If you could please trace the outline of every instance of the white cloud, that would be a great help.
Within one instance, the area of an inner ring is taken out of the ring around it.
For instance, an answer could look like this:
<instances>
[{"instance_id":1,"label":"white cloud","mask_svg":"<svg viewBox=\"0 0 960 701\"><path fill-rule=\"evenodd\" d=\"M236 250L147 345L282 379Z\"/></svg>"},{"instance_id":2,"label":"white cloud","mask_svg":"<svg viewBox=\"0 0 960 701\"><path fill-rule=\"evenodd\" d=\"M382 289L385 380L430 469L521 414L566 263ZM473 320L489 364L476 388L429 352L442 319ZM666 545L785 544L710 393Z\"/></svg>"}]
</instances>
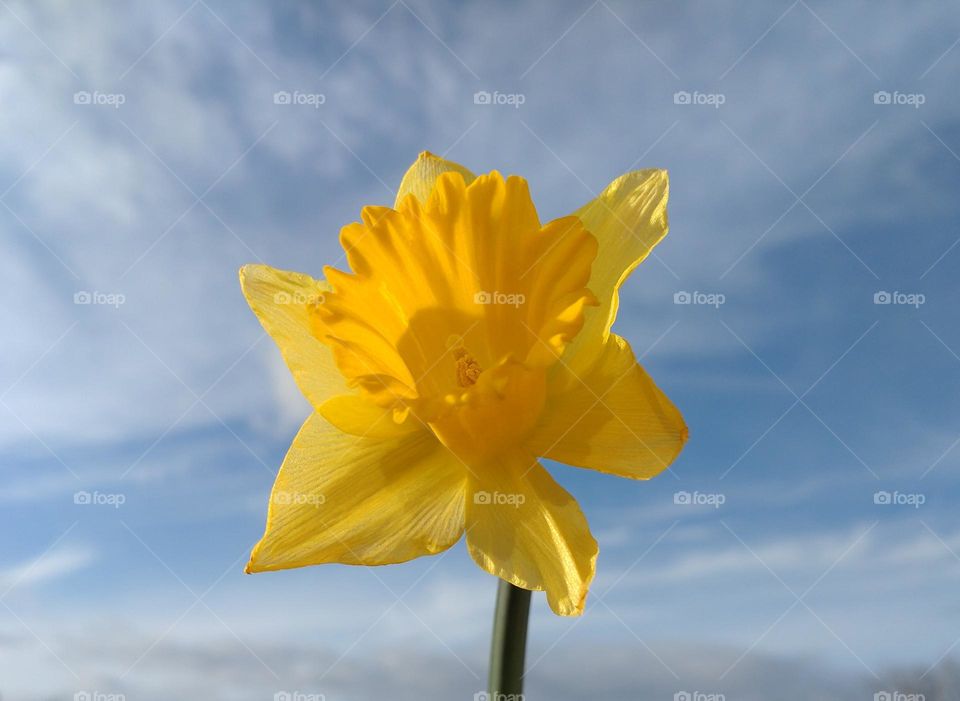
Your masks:
<instances>
[{"instance_id":1,"label":"white cloud","mask_svg":"<svg viewBox=\"0 0 960 701\"><path fill-rule=\"evenodd\" d=\"M253 258L313 273L337 256L336 231L366 203L390 200L377 176L391 185L420 148L443 150L469 130L450 155L477 169L498 168L528 175L544 218L569 212L636 159L676 121L676 125L639 164L672 169L672 233L658 251L680 280L651 258L625 287L619 327L642 349L678 318L669 298L676 289L716 289L720 273L788 207L793 198L717 119L721 117L799 194L877 118L869 100L875 80L801 4L721 84L730 99L722 114L676 110L670 99L677 87L710 86L780 12L609 5L682 76L680 86L600 3L523 81L517 78L577 17L550 5L466 7L459 15L410 4L481 79L477 80L400 4L321 81L319 77L379 16L375 11L294 8L299 37L267 6L223 9L222 16L253 50L244 47L200 4L164 36L186 4L138 6L135 10L21 2L9 4L79 76L77 80L8 13L0 13L0 102L17 107L0 113L0 192L35 164L5 199L24 222L0 207L0 275L6 283L0 326L7 330L0 366L0 393L17 380L4 402L71 465L79 443L102 443L133 458L170 428L169 438L212 425L218 433L191 444L189 456L151 454L131 476L132 490L170 490L152 527L212 521L241 509L264 510L266 485L248 479L214 442L235 443L216 419L269 440L294 431L308 409L267 338L240 361L204 399L216 415L193 402L253 344L261 330L239 294L235 268ZM932 535L893 519L823 584L829 619L859 649L900 649L912 624L948 619L954 561ZM953 184L932 180L925 166L948 155L909 113L890 113L810 195L811 206L859 252L873 224L898 221L947 211ZM718 617L735 614L738 595L790 596L753 556L709 519L690 518L670 536L674 547L622 581L627 604L610 603L627 622L660 621L660 630L694 638L706 634L675 611L720 600ZM278 683L234 640L209 642L211 621L200 622L205 639L164 642L140 674L120 682L125 636L63 639L63 626L52 623L39 633L91 683L122 687L138 697L211 697L233 689L237 697L270 697ZM793 304L793 313L755 303L776 294L789 270L778 257L826 240L857 282L867 274L810 214L798 206L721 285L733 302L723 317L751 344L808 336L838 314L832 288ZM956 36L950 21L934 3L905 11L890 3L868 12L841 6L816 9L889 82L909 85ZM448 698L476 690L475 683L439 644L434 658L404 649L349 658L330 683L332 693ZM751 399L782 390L775 380L717 363L748 353L712 319L684 318L653 354L693 390L738 388ZM549 698L583 698L585 658L608 684L611 699L666 693L675 686L654 660L640 669L633 648L544 664L539 693ZM764 530L747 541L770 566L793 582L826 569L856 535L847 522L789 538ZM58 472L8 481L1 497L12 508L70 494L76 484L16 418L3 409L0 442L15 470L42 457ZM449 624L459 645L488 627L489 589L451 580L434 580L416 610L434 629ZM15 697L57 695L77 687L40 644L4 638L0 677ZM777 662L761 658L744 668L737 698L853 698L844 682L785 683L766 674ZM611 581L643 531L675 517L675 509L654 507L621 523L606 521L599 587ZM287 648L271 643L262 653L289 684L307 692L316 681L317 665L341 652L298 643ZM850 478L814 465L819 475L797 485L759 485L752 499L791 515L802 501ZM47 582L80 571L100 554L80 549L54 553L29 573L22 564L0 572L1 581ZM907 423L889 406L883 416L900 429L870 440L931 445L929 464L955 438L946 431ZM529 98L518 113L479 111L470 98L477 87L514 88ZM199 205L148 251L194 199L177 175L199 195L277 119L280 123L216 186L209 199L216 216ZM120 111L91 111L72 105L75 90L122 90L128 99ZM370 599L358 598L311 613L341 636ZM270 98L278 88L325 93L325 110L282 110ZM752 608L720 630L732 641L750 641L770 622ZM117 310L72 305L77 289L123 292L128 302ZM778 644L793 653L822 646L826 632L791 628ZM950 55L923 83L931 95L949 95L956 57ZM416 622L400 610L383 621L392 641L409 640ZM275 614L250 604L240 607L251 626L277 633ZM922 116L936 129L951 119L949 103L932 100ZM669 664L708 658L714 652L687 646ZM644 595L671 587L692 595L650 602ZM176 172L174 177L118 120L122 118ZM109 482L117 470L82 469L84 480ZM850 600L867 591L877 603L847 612ZM78 275L78 281L24 227L29 226ZM925 655L950 631L921 636ZM622 624L602 618L594 630L603 638ZM120 74L157 38L158 45L125 77ZM708 690L715 677L690 674L690 684ZM301 615L295 635L307 637L314 619ZM67 338L20 379L74 321ZM859 327L811 377L810 382L854 339ZM890 457L904 466L916 456L903 449ZM159 632L142 617L144 643ZM273 590L284 604L291 591L278 582ZM938 590L923 598L910 595L923 585ZM796 663L808 679L824 672ZM943 539L960 552L955 533ZM436 681L418 672L439 669Z\"/></svg>"},{"instance_id":2,"label":"white cloud","mask_svg":"<svg viewBox=\"0 0 960 701\"><path fill-rule=\"evenodd\" d=\"M321 57L281 38L281 19L264 7L218 12L247 48L201 3L170 28L184 8L147 9L121 15L15 2L12 7L80 78L76 79L13 19L0 26L6 51L0 65L0 95L19 106L0 117L3 132L19 135L2 146L7 183L19 176L75 121L77 125L17 185L5 200L81 279L75 281L8 212L0 210L4 236L18 242L16 257L4 262L23 297L3 311L5 327L18 329L14 353L3 359L3 377L16 378L76 319L82 320L63 349L38 367L5 400L39 435L75 441L109 441L138 434L151 441L182 415L194 398L118 322L127 323L187 385L199 393L243 352L258 330L240 299L233 275L237 265L261 256L278 265L294 260L311 273L336 256L335 230L355 216L363 202L389 200L377 177L392 185L419 148L445 149L470 129L453 154L477 168L500 167L529 175L544 213L562 215L627 166L676 120L677 125L640 165L668 165L674 174L672 234L658 252L680 277L680 282L651 258L625 289L620 329L642 324L653 339L677 317L668 297L677 289L717 287L717 261L733 261L793 199L719 122L716 114L676 110L670 98L679 84L601 4L523 79L511 78L546 50L567 19L542 6L468 11L456 17L422 8L418 12L442 42L399 4L350 51L345 53L376 18L368 13L346 12L331 23L323 13L300 9L301 23L332 34ZM855 91L874 87L868 72L800 6L783 21L783 34L760 43L722 83L731 94L723 118L793 187L803 190L872 122L876 110ZM670 18L610 5L686 81L717 79L702 70L730 64L755 38L730 14L707 9L683 20L688 32L705 38L695 57L677 51ZM865 196L863 172L885 174L921 202L932 198L921 180L884 167L893 149L915 137L916 119L894 113L820 187L848 192L815 208L837 231L880 210L847 207L844 201ZM801 208L770 235L770 244L749 255L723 287L733 296L754 294L772 281L763 253L794 238L831 236ZM654 352L675 357L738 353L741 349L729 335L696 321L682 324ZM244 397L267 376L234 371L206 401L225 421L257 419ZM278 119L277 127L213 190L210 204L240 240L199 204L124 277L120 278L194 200L177 176L199 195ZM474 88L512 82L529 94L521 114L478 110L471 98ZM71 295L79 288L123 292L128 302L118 315L74 309ZM86 88L123 91L128 101L118 110L81 109L71 102L74 91ZM605 112L599 123L555 119L558 107L574 99L570 85L587 92L581 98ZM324 110L282 109L271 101L280 88L325 93ZM773 335L786 320L739 310L735 326L752 339ZM857 33L857 53L874 57L890 44L890 32ZM932 8L895 21L917 36L940 21ZM514 49L510 60L487 51L474 26L498 26L496 42ZM278 387L276 408L285 426L302 404ZM853 87L827 99L818 78L838 74ZM33 442L15 422L0 434L0 441ZM837 9L828 21L846 31L857 27L849 12ZM931 93L940 89L950 71L934 71L927 79ZM284 209L273 188L289 190L295 204ZM623 72L625 55L639 71L634 85ZM895 56L910 54L915 45L904 42L891 48ZM877 26L892 21L893 9L878 9ZM175 177L136 140L138 136L171 168ZM785 129L796 152L783 155ZM120 77L157 38L158 42L125 76ZM186 422L215 421L199 411ZM806 51L811 42L824 45L823 53ZM530 26L541 28L535 41L528 40ZM937 122L932 100L927 120Z\"/></svg>"},{"instance_id":3,"label":"white cloud","mask_svg":"<svg viewBox=\"0 0 960 701\"><path fill-rule=\"evenodd\" d=\"M95 551L85 546L73 546L61 548L13 566L0 570L0 590L10 590L21 587L29 587L68 576L91 565L96 559Z\"/></svg>"},{"instance_id":4,"label":"white cloud","mask_svg":"<svg viewBox=\"0 0 960 701\"><path fill-rule=\"evenodd\" d=\"M280 691L322 694L329 699L347 698L368 701L383 699L470 698L485 685L445 650L416 647L380 647L376 654L342 656L323 644L294 641L281 645L257 645L247 650L230 636L215 640L166 639L162 641L127 675L126 652L149 645L150 637L125 633L105 636L47 639L64 664L80 673L80 680L72 679L64 668L30 679L23 672L37 671L36 659L51 654L26 635L0 642L5 652L0 665L5 685L0 691L28 701L71 695L80 690L96 690L150 701L163 698L232 698L241 701L269 698ZM679 691L717 693L745 701L819 699L858 701L895 683L903 690L921 684L922 669L893 669L879 681L865 674L838 671L828 660L757 655L744 659L726 679L717 679L739 651L718 646L672 645L658 646L659 661L638 645L630 648L600 643L583 650L558 649L539 660L542 650L534 645L527 660L536 662L526 680L526 694L532 698L549 698L563 701L598 696L616 701L640 698L671 698ZM945 664L931 675L938 690L930 692L926 701L952 699L958 685L955 665ZM485 669L485 656L478 651L462 661L474 669Z\"/></svg>"}]
</instances>

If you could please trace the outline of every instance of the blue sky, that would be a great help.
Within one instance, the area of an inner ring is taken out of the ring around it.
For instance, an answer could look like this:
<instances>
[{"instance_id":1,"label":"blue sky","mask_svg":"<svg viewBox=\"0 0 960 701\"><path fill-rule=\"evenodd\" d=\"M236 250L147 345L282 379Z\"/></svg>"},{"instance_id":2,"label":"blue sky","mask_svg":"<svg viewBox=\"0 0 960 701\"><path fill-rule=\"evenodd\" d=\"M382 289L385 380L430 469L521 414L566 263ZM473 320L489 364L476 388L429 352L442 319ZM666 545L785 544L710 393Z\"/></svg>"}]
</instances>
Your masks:
<instances>
[{"instance_id":1,"label":"blue sky","mask_svg":"<svg viewBox=\"0 0 960 701\"><path fill-rule=\"evenodd\" d=\"M236 269L252 261L315 274L340 257L337 234L367 203L389 204L405 168L425 148L471 167L526 175L543 220L569 213L626 169L663 166L671 174L670 234L623 288L617 327L688 420L692 439L670 473L640 484L550 464L551 471L581 502L601 545L598 574L582 620L557 619L537 597L529 655L528 698L575 699L598 687L611 700L700 691L738 699L867 698L906 679L955 680L960 621L960 527L952 504L960 493L960 330L958 324L960 125L955 77L960 65L960 14L943 3L618 3L284 3L32 3L0 2L0 273L4 280L0 366L0 692L9 699L71 698L79 691L125 694L128 699L191 698L269 699L282 690L342 699L469 698L482 687L495 581L472 565L461 544L443 556L375 570L334 566L246 577L241 566L262 529L269 487L289 441L309 410L240 294ZM720 506L674 504L677 492L722 496ZM474 103L478 91L522 97L522 105ZM275 104L278 91L322 97L322 104ZM722 305L677 304L683 293L721 301ZM78 490L114 503L74 504Z\"/></svg>"}]
</instances>

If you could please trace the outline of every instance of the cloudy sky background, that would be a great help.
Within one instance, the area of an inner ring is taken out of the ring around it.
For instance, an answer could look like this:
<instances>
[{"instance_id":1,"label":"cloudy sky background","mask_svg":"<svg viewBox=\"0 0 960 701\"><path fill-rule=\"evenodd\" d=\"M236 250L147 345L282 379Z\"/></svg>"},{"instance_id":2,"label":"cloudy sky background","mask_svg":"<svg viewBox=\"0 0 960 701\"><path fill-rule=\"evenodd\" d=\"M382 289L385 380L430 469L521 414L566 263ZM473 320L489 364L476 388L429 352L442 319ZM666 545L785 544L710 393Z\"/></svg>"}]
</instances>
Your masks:
<instances>
[{"instance_id":1,"label":"cloudy sky background","mask_svg":"<svg viewBox=\"0 0 960 701\"><path fill-rule=\"evenodd\" d=\"M960 529L954 504L960 493L960 326L956 324L960 262L959 12L945 3L737 2L387 3L49 2L0 2L0 273L5 282L0 315L0 692L4 699L62 699L81 691L126 694L128 699L195 698L270 699L283 690L340 699L470 698L483 687L495 581L472 565L461 544L442 556L377 570L333 566L249 577L240 574L250 546L260 536L272 477L307 408L240 294L235 271L247 262L313 273L341 257L336 234L366 203L390 204L402 174L421 149L444 154L473 168L526 175L544 221L577 208L621 172L642 166L671 170L671 233L623 289L618 329L685 415L693 437L672 471L649 483L631 483L551 464L554 475L580 499L601 545L598 574L583 619L557 619L535 598L527 681L528 699L580 699L598 687L607 699L670 698L677 692L725 693L728 699L858 699L913 684L949 699L960 650ZM720 507L674 504L679 491L723 496ZM474 104L477 91L523 96L521 106ZM674 304L683 292L723 295L722 306ZM277 91L325 96L322 105L274 103ZM922 295L922 305L873 303L881 292ZM80 489L123 504L74 505ZM921 504L875 504L878 490ZM74 304L82 292L122 304ZM677 105L677 92L712 97Z\"/></svg>"}]
</instances>

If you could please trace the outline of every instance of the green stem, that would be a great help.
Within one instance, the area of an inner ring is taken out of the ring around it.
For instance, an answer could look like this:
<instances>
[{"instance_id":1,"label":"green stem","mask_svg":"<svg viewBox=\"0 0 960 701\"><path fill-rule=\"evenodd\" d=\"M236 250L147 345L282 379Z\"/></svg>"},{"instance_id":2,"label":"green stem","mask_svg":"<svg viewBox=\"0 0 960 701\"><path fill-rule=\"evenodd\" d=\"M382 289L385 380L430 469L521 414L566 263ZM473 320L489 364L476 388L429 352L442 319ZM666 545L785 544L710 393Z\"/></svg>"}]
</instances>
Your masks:
<instances>
[{"instance_id":1,"label":"green stem","mask_svg":"<svg viewBox=\"0 0 960 701\"><path fill-rule=\"evenodd\" d=\"M522 693L526 644L531 592L517 587L500 579L497 594L491 647L488 689L491 701L499 701L503 695L511 695L515 698Z\"/></svg>"}]
</instances>

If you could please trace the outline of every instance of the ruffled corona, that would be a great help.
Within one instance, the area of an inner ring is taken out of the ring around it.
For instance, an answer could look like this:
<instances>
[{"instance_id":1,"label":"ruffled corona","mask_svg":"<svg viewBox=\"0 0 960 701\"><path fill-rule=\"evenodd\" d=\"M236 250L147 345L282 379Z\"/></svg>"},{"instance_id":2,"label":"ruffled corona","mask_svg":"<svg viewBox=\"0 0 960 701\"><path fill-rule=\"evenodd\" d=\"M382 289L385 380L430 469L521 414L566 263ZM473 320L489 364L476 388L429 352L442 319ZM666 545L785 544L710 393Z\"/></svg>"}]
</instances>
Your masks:
<instances>
[{"instance_id":1,"label":"ruffled corona","mask_svg":"<svg viewBox=\"0 0 960 701\"><path fill-rule=\"evenodd\" d=\"M467 183L459 173L442 174L424 206L411 194L395 210L369 207L363 210L362 222L345 227L340 236L352 273L327 268L324 272L332 290L318 310L320 340L330 345L342 375L379 406L391 409L396 420L419 421L431 427L443 443L467 461L488 458L516 446L535 425L545 400L546 374L582 326L584 306L598 303L586 286L598 244L577 217L566 217L541 226L525 180L515 176L505 179L495 172Z\"/></svg>"}]
</instances>

